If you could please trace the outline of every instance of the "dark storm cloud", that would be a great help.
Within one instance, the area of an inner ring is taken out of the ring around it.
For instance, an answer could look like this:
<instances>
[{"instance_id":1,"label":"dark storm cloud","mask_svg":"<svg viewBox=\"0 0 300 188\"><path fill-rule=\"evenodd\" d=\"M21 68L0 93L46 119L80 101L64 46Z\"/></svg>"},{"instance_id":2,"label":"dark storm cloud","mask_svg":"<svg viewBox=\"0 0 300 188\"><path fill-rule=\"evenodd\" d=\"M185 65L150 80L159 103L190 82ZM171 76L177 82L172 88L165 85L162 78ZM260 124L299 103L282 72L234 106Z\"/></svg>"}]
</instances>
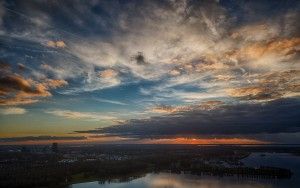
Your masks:
<instances>
[{"instance_id":1,"label":"dark storm cloud","mask_svg":"<svg viewBox=\"0 0 300 188\"><path fill-rule=\"evenodd\" d=\"M135 57L134 55L134 59L138 65L146 65L147 63L145 60L145 58L142 52L138 52L138 53Z\"/></svg>"},{"instance_id":2,"label":"dark storm cloud","mask_svg":"<svg viewBox=\"0 0 300 188\"><path fill-rule=\"evenodd\" d=\"M236 135L250 135L266 133L270 134L277 133L292 133L300 131L300 105L299 100L295 99L286 100L288 99L274 101L263 104L251 104L229 105L225 105L219 108L208 111L206 110L194 110L162 116L152 117L149 119L135 119L131 120L126 123L114 126L102 128L94 130L84 131L76 131L82 133L97 133L122 136L125 137L150 138L160 138L176 136L203 136L208 137Z\"/></svg>"},{"instance_id":3,"label":"dark storm cloud","mask_svg":"<svg viewBox=\"0 0 300 188\"><path fill-rule=\"evenodd\" d=\"M41 141L58 140L86 140L87 138L83 136L69 136L65 137L57 136L27 136L25 137L14 137L4 138L0 138L0 142L15 142L32 141Z\"/></svg>"}]
</instances>

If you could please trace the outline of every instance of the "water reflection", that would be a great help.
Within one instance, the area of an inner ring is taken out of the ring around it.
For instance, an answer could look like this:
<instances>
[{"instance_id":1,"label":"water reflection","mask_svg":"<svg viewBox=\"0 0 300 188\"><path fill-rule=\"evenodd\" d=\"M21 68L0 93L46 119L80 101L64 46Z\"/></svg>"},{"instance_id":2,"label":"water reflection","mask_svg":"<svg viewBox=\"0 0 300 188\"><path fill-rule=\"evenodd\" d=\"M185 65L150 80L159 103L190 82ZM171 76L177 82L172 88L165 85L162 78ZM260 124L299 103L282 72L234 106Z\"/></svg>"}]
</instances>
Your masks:
<instances>
[{"instance_id":1,"label":"water reflection","mask_svg":"<svg viewBox=\"0 0 300 188\"><path fill-rule=\"evenodd\" d=\"M290 179L278 181L278 183L277 187L293 187L297 188L300 187L300 157L292 154L286 153L262 153L256 152L258 153L252 153L251 155L241 161L246 165L252 167L266 166L270 166L290 169L293 173L293 175Z\"/></svg>"},{"instance_id":2,"label":"water reflection","mask_svg":"<svg viewBox=\"0 0 300 188\"><path fill-rule=\"evenodd\" d=\"M137 179L127 182L113 182L101 184L101 183L96 181L94 182L83 183L75 184L70 187L75 188L200 188L198 187L205 188L242 188L240 187L247 188L273 188L272 182L257 182L254 180L245 180L233 178L204 177L202 175L201 177L197 176L181 174L177 174L163 173L153 174L151 173L142 178Z\"/></svg>"},{"instance_id":3,"label":"water reflection","mask_svg":"<svg viewBox=\"0 0 300 188\"><path fill-rule=\"evenodd\" d=\"M75 184L69 187L74 188L242 188L283 188L287 187L292 188L298 188L300 184L300 157L289 154L269 153L254 153L241 161L248 166L258 167L263 165L264 166L270 166L290 168L294 173L293 177L289 180L269 179L239 178L235 176L231 177L200 176L198 176L183 174L159 173L157 174L150 173L145 176L125 182L116 181L112 182L91 182Z\"/></svg>"}]
</instances>

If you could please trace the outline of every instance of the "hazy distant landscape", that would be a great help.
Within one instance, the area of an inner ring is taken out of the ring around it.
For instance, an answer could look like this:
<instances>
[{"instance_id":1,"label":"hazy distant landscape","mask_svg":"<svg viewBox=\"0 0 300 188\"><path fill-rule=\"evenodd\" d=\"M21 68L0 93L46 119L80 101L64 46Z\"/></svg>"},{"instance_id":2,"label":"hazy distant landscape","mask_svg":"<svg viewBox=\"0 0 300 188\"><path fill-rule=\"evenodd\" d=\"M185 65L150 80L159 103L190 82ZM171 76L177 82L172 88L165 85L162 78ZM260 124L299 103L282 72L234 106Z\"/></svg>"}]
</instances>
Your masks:
<instances>
[{"instance_id":1,"label":"hazy distant landscape","mask_svg":"<svg viewBox=\"0 0 300 188\"><path fill-rule=\"evenodd\" d=\"M241 146L227 145L222 146L186 145L124 145L56 146L56 144L51 146L1 146L1 154L0 183L1 187L68 187L81 188L93 186L96 187L111 187L115 184L122 187L132 187L135 181L140 182L135 186L152 187L186 187L185 182L179 185L175 185L171 178L185 181L185 178L191 178L200 184L195 183L192 187L197 187L206 182L216 180L221 184L213 187L234 186L234 181L238 180L240 186L255 181L258 185L251 185L256 188L260 185L274 187L295 187L299 186L300 146L284 146L276 145L272 146L250 145ZM165 182L161 185L152 185L151 178L157 179L166 178ZM99 182L97 184L83 182Z\"/></svg>"}]
</instances>

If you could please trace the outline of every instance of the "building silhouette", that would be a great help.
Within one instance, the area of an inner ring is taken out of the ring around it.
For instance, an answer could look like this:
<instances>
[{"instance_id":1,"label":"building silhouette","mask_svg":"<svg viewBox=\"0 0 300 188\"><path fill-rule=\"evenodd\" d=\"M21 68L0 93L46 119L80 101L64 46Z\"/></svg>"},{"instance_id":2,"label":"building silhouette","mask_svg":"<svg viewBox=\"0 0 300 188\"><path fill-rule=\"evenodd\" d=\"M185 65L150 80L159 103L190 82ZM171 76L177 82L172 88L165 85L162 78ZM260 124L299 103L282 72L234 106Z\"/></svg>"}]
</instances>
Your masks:
<instances>
[{"instance_id":1,"label":"building silhouette","mask_svg":"<svg viewBox=\"0 0 300 188\"><path fill-rule=\"evenodd\" d=\"M51 148L52 152L57 153L58 153L58 143L52 143L52 147Z\"/></svg>"}]
</instances>

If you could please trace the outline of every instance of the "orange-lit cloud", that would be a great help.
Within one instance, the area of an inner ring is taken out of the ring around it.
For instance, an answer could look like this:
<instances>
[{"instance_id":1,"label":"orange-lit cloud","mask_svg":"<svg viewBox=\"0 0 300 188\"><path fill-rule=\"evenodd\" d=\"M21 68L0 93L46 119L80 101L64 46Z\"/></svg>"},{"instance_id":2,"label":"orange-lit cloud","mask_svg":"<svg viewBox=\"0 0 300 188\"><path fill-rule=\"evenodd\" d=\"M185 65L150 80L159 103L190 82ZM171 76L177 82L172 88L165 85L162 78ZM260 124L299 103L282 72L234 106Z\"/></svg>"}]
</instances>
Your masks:
<instances>
[{"instance_id":1,"label":"orange-lit cloud","mask_svg":"<svg viewBox=\"0 0 300 188\"><path fill-rule=\"evenodd\" d=\"M107 69L102 71L99 73L99 76L102 78L109 79L107 78L112 78L118 75L118 72L112 69Z\"/></svg>"},{"instance_id":2,"label":"orange-lit cloud","mask_svg":"<svg viewBox=\"0 0 300 188\"><path fill-rule=\"evenodd\" d=\"M300 70L290 70L288 71L274 72L255 76L256 81L248 86L243 87L231 88L226 90L229 96L233 97L237 97L242 99L255 100L272 100L288 96L299 96L300 92L299 82L300 74Z\"/></svg>"},{"instance_id":3,"label":"orange-lit cloud","mask_svg":"<svg viewBox=\"0 0 300 188\"><path fill-rule=\"evenodd\" d=\"M0 77L0 94L1 98L0 101L0 105L13 105L28 104L33 103L38 101L38 98L52 96L49 90L54 88L61 87L67 85L67 82L64 80L59 80L51 79L41 80L40 82L32 80L33 79L23 77L23 76L13 73L6 67L2 66L0 72L2 74Z\"/></svg>"},{"instance_id":4,"label":"orange-lit cloud","mask_svg":"<svg viewBox=\"0 0 300 188\"><path fill-rule=\"evenodd\" d=\"M173 76L177 76L181 74L181 73L178 69L174 69L170 71L169 74Z\"/></svg>"},{"instance_id":5,"label":"orange-lit cloud","mask_svg":"<svg viewBox=\"0 0 300 188\"><path fill-rule=\"evenodd\" d=\"M150 139L139 139L125 138L117 136L109 136L101 135L97 136L89 135L84 135L82 136L38 136L18 137L4 138L0 138L0 145L7 144L20 144L33 145L46 144L50 144L54 142L65 144L69 143L70 144L75 144L96 143L109 144L113 143L124 144L181 144L204 145L214 145L219 144L217 145L235 144L239 145L252 144L268 144L269 142L262 141L253 139L241 138L205 138L201 139L197 138L185 138L181 137L175 138Z\"/></svg>"},{"instance_id":6,"label":"orange-lit cloud","mask_svg":"<svg viewBox=\"0 0 300 188\"><path fill-rule=\"evenodd\" d=\"M57 41L49 41L47 42L47 46L55 48L65 48L66 46L65 42L61 40Z\"/></svg>"},{"instance_id":7,"label":"orange-lit cloud","mask_svg":"<svg viewBox=\"0 0 300 188\"><path fill-rule=\"evenodd\" d=\"M68 83L68 82L64 80L58 79L48 79L44 82L44 86L45 85L49 88L55 88L53 89L57 88L62 87L69 84Z\"/></svg>"},{"instance_id":8,"label":"orange-lit cloud","mask_svg":"<svg viewBox=\"0 0 300 188\"><path fill-rule=\"evenodd\" d=\"M187 138L178 138L170 139L164 138L166 139L146 139L139 141L138 142L138 143L149 144L212 144L210 145L217 144L266 144L267 142L252 139L240 138L217 138L207 139Z\"/></svg>"},{"instance_id":9,"label":"orange-lit cloud","mask_svg":"<svg viewBox=\"0 0 300 188\"><path fill-rule=\"evenodd\" d=\"M226 57L230 59L241 60L256 60L268 55L282 56L286 56L296 54L294 53L299 53L300 38L287 38L281 39L276 38L278 39L273 39L269 41L261 41L248 44L245 45L241 48L237 50L230 51L225 54L225 58Z\"/></svg>"},{"instance_id":10,"label":"orange-lit cloud","mask_svg":"<svg viewBox=\"0 0 300 188\"><path fill-rule=\"evenodd\" d=\"M180 107L175 107L167 105L158 105L156 106L150 110L154 113L172 113L177 112L183 109Z\"/></svg>"},{"instance_id":11,"label":"orange-lit cloud","mask_svg":"<svg viewBox=\"0 0 300 188\"><path fill-rule=\"evenodd\" d=\"M158 105L151 109L150 112L157 113L172 113L189 111L196 110L211 110L216 108L223 104L225 104L221 101L206 101L199 104L182 106L161 105Z\"/></svg>"},{"instance_id":12,"label":"orange-lit cloud","mask_svg":"<svg viewBox=\"0 0 300 188\"><path fill-rule=\"evenodd\" d=\"M258 87L245 87L243 88L229 89L228 92L230 96L237 97L244 97L248 96L251 97L255 97L261 94L263 94L267 91L264 90L264 88Z\"/></svg>"}]
</instances>

